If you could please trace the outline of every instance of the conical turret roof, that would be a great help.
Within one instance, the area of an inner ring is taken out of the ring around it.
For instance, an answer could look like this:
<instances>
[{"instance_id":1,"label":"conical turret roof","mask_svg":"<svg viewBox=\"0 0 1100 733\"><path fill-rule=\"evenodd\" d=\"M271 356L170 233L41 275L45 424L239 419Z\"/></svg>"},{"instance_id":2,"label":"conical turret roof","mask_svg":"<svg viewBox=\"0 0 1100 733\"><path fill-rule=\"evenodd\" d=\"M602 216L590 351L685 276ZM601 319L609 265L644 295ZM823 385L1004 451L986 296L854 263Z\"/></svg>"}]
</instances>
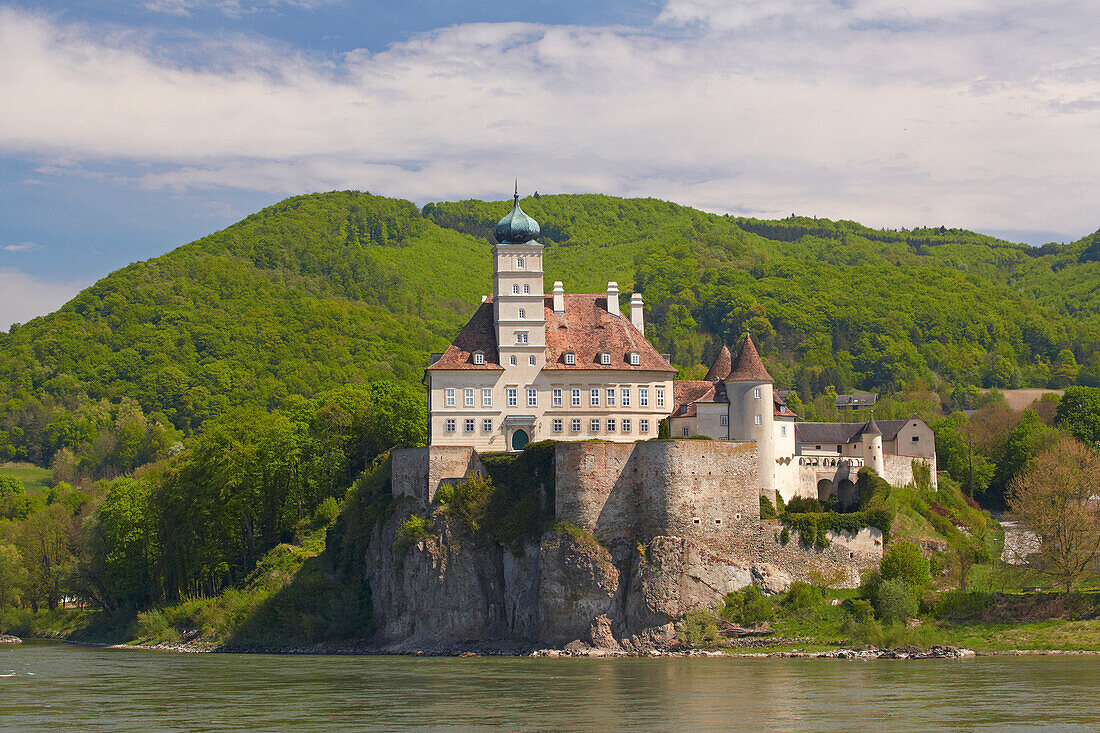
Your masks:
<instances>
[{"instance_id":1,"label":"conical turret roof","mask_svg":"<svg viewBox=\"0 0 1100 733\"><path fill-rule=\"evenodd\" d=\"M735 362L733 364L730 372L725 381L744 381L775 382L764 365L752 340L750 335L746 333L745 340Z\"/></svg>"},{"instance_id":2,"label":"conical turret roof","mask_svg":"<svg viewBox=\"0 0 1100 733\"><path fill-rule=\"evenodd\" d=\"M864 435L882 435L882 432L874 419L873 415L864 426L861 432Z\"/></svg>"},{"instance_id":3,"label":"conical turret roof","mask_svg":"<svg viewBox=\"0 0 1100 733\"><path fill-rule=\"evenodd\" d=\"M709 370L704 381L724 381L730 374L732 370L732 356L730 351L727 346L723 344L721 350Z\"/></svg>"}]
</instances>

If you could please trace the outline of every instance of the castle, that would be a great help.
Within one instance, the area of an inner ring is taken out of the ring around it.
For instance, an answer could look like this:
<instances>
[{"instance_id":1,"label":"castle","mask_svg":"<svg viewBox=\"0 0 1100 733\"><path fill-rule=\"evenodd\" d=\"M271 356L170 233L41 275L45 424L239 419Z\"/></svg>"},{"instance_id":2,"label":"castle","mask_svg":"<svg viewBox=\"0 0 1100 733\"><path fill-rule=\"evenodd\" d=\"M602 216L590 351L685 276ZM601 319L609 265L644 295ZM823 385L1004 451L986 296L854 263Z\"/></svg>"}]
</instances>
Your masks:
<instances>
[{"instance_id":1,"label":"castle","mask_svg":"<svg viewBox=\"0 0 1100 733\"><path fill-rule=\"evenodd\" d=\"M927 464L935 481L935 439L928 425L916 415L906 420L857 423L802 423L773 389L773 381L747 333L735 360L725 345L704 380L675 380L676 368L646 340L642 295L632 294L628 316L620 311L618 284L609 281L605 294L566 295L562 282L555 282L550 297L543 290L543 246L537 242L539 224L521 209L517 189L512 210L494 227L493 290L443 354L433 354L424 378L428 393L428 445L432 449L459 448L481 453L521 450L531 440L592 441L633 444L657 437L660 423L667 420L671 438L707 437L718 443L752 444L756 462L752 492L786 500L801 496L854 504L856 473L865 465L896 485L913 481L913 460Z\"/></svg>"}]
</instances>

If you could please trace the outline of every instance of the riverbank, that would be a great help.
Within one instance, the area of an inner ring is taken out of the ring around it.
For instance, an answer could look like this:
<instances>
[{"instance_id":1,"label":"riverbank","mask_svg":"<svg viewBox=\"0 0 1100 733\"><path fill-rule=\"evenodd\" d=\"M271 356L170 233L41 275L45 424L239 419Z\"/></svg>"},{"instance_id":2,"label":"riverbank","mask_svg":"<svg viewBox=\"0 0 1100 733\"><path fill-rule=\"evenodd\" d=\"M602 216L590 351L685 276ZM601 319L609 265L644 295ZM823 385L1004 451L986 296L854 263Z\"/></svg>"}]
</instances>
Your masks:
<instances>
[{"instance_id":1,"label":"riverbank","mask_svg":"<svg viewBox=\"0 0 1100 733\"><path fill-rule=\"evenodd\" d=\"M0 634L0 644L22 644L22 639L16 636L6 635Z\"/></svg>"}]
</instances>

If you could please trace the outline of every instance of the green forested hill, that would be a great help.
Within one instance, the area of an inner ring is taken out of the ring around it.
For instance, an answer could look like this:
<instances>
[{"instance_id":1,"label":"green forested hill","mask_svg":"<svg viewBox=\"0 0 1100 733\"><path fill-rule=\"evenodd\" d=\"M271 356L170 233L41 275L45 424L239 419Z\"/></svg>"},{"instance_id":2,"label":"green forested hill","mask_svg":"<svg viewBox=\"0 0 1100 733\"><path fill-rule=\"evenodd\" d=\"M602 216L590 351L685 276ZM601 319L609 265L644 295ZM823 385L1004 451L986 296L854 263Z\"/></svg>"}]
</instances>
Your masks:
<instances>
[{"instance_id":1,"label":"green forested hill","mask_svg":"<svg viewBox=\"0 0 1100 733\"><path fill-rule=\"evenodd\" d=\"M430 204L420 211L411 203L352 191L294 197L163 256L126 267L88 288L58 311L0 335L0 457L25 457L42 465L60 448L86 449L104 429L135 413L187 433L233 406L281 407L297 395L311 396L342 384L390 379L415 385L431 352L442 350L491 286L488 234L510 203L471 201ZM522 206L541 223L547 254L547 281L564 280L568 292L599 292L614 278L625 293L637 287L646 299L650 337L688 372L708 362L723 341L733 344L742 330L751 330L782 385L813 393L826 387L900 389L918 382L999 386L1051 386L1100 383L1100 237L1035 249L960 230L873 231L852 222L794 218L766 221L719 216L652 199L627 200L597 194L528 197Z\"/></svg>"}]
</instances>

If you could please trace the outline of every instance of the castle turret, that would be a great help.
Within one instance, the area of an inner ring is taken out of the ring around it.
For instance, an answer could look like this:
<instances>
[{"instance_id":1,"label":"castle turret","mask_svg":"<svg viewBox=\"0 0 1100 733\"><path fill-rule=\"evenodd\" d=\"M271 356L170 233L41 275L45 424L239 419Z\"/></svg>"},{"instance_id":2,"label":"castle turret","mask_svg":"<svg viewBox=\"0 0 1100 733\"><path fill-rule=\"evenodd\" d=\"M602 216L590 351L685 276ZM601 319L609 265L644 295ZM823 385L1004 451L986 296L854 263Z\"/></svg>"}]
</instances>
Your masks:
<instances>
[{"instance_id":1,"label":"castle turret","mask_svg":"<svg viewBox=\"0 0 1100 733\"><path fill-rule=\"evenodd\" d=\"M864 464L875 472L879 477L884 477L884 464L882 442L882 433L872 416L861 430Z\"/></svg>"},{"instance_id":2,"label":"castle turret","mask_svg":"<svg viewBox=\"0 0 1100 733\"><path fill-rule=\"evenodd\" d=\"M518 183L512 209L493 229L497 244L493 247L494 279L494 323L502 367L507 368L517 367L526 373L515 375L516 380L529 383L543 364L545 349L544 289L543 280L543 246L536 241L540 231L538 223L524 212L519 204Z\"/></svg>"},{"instance_id":3,"label":"castle turret","mask_svg":"<svg viewBox=\"0 0 1100 733\"><path fill-rule=\"evenodd\" d=\"M774 498L775 474L773 379L765 367L750 336L746 334L741 350L724 380L729 404L729 436L730 440L756 441L758 451L760 492Z\"/></svg>"}]
</instances>

